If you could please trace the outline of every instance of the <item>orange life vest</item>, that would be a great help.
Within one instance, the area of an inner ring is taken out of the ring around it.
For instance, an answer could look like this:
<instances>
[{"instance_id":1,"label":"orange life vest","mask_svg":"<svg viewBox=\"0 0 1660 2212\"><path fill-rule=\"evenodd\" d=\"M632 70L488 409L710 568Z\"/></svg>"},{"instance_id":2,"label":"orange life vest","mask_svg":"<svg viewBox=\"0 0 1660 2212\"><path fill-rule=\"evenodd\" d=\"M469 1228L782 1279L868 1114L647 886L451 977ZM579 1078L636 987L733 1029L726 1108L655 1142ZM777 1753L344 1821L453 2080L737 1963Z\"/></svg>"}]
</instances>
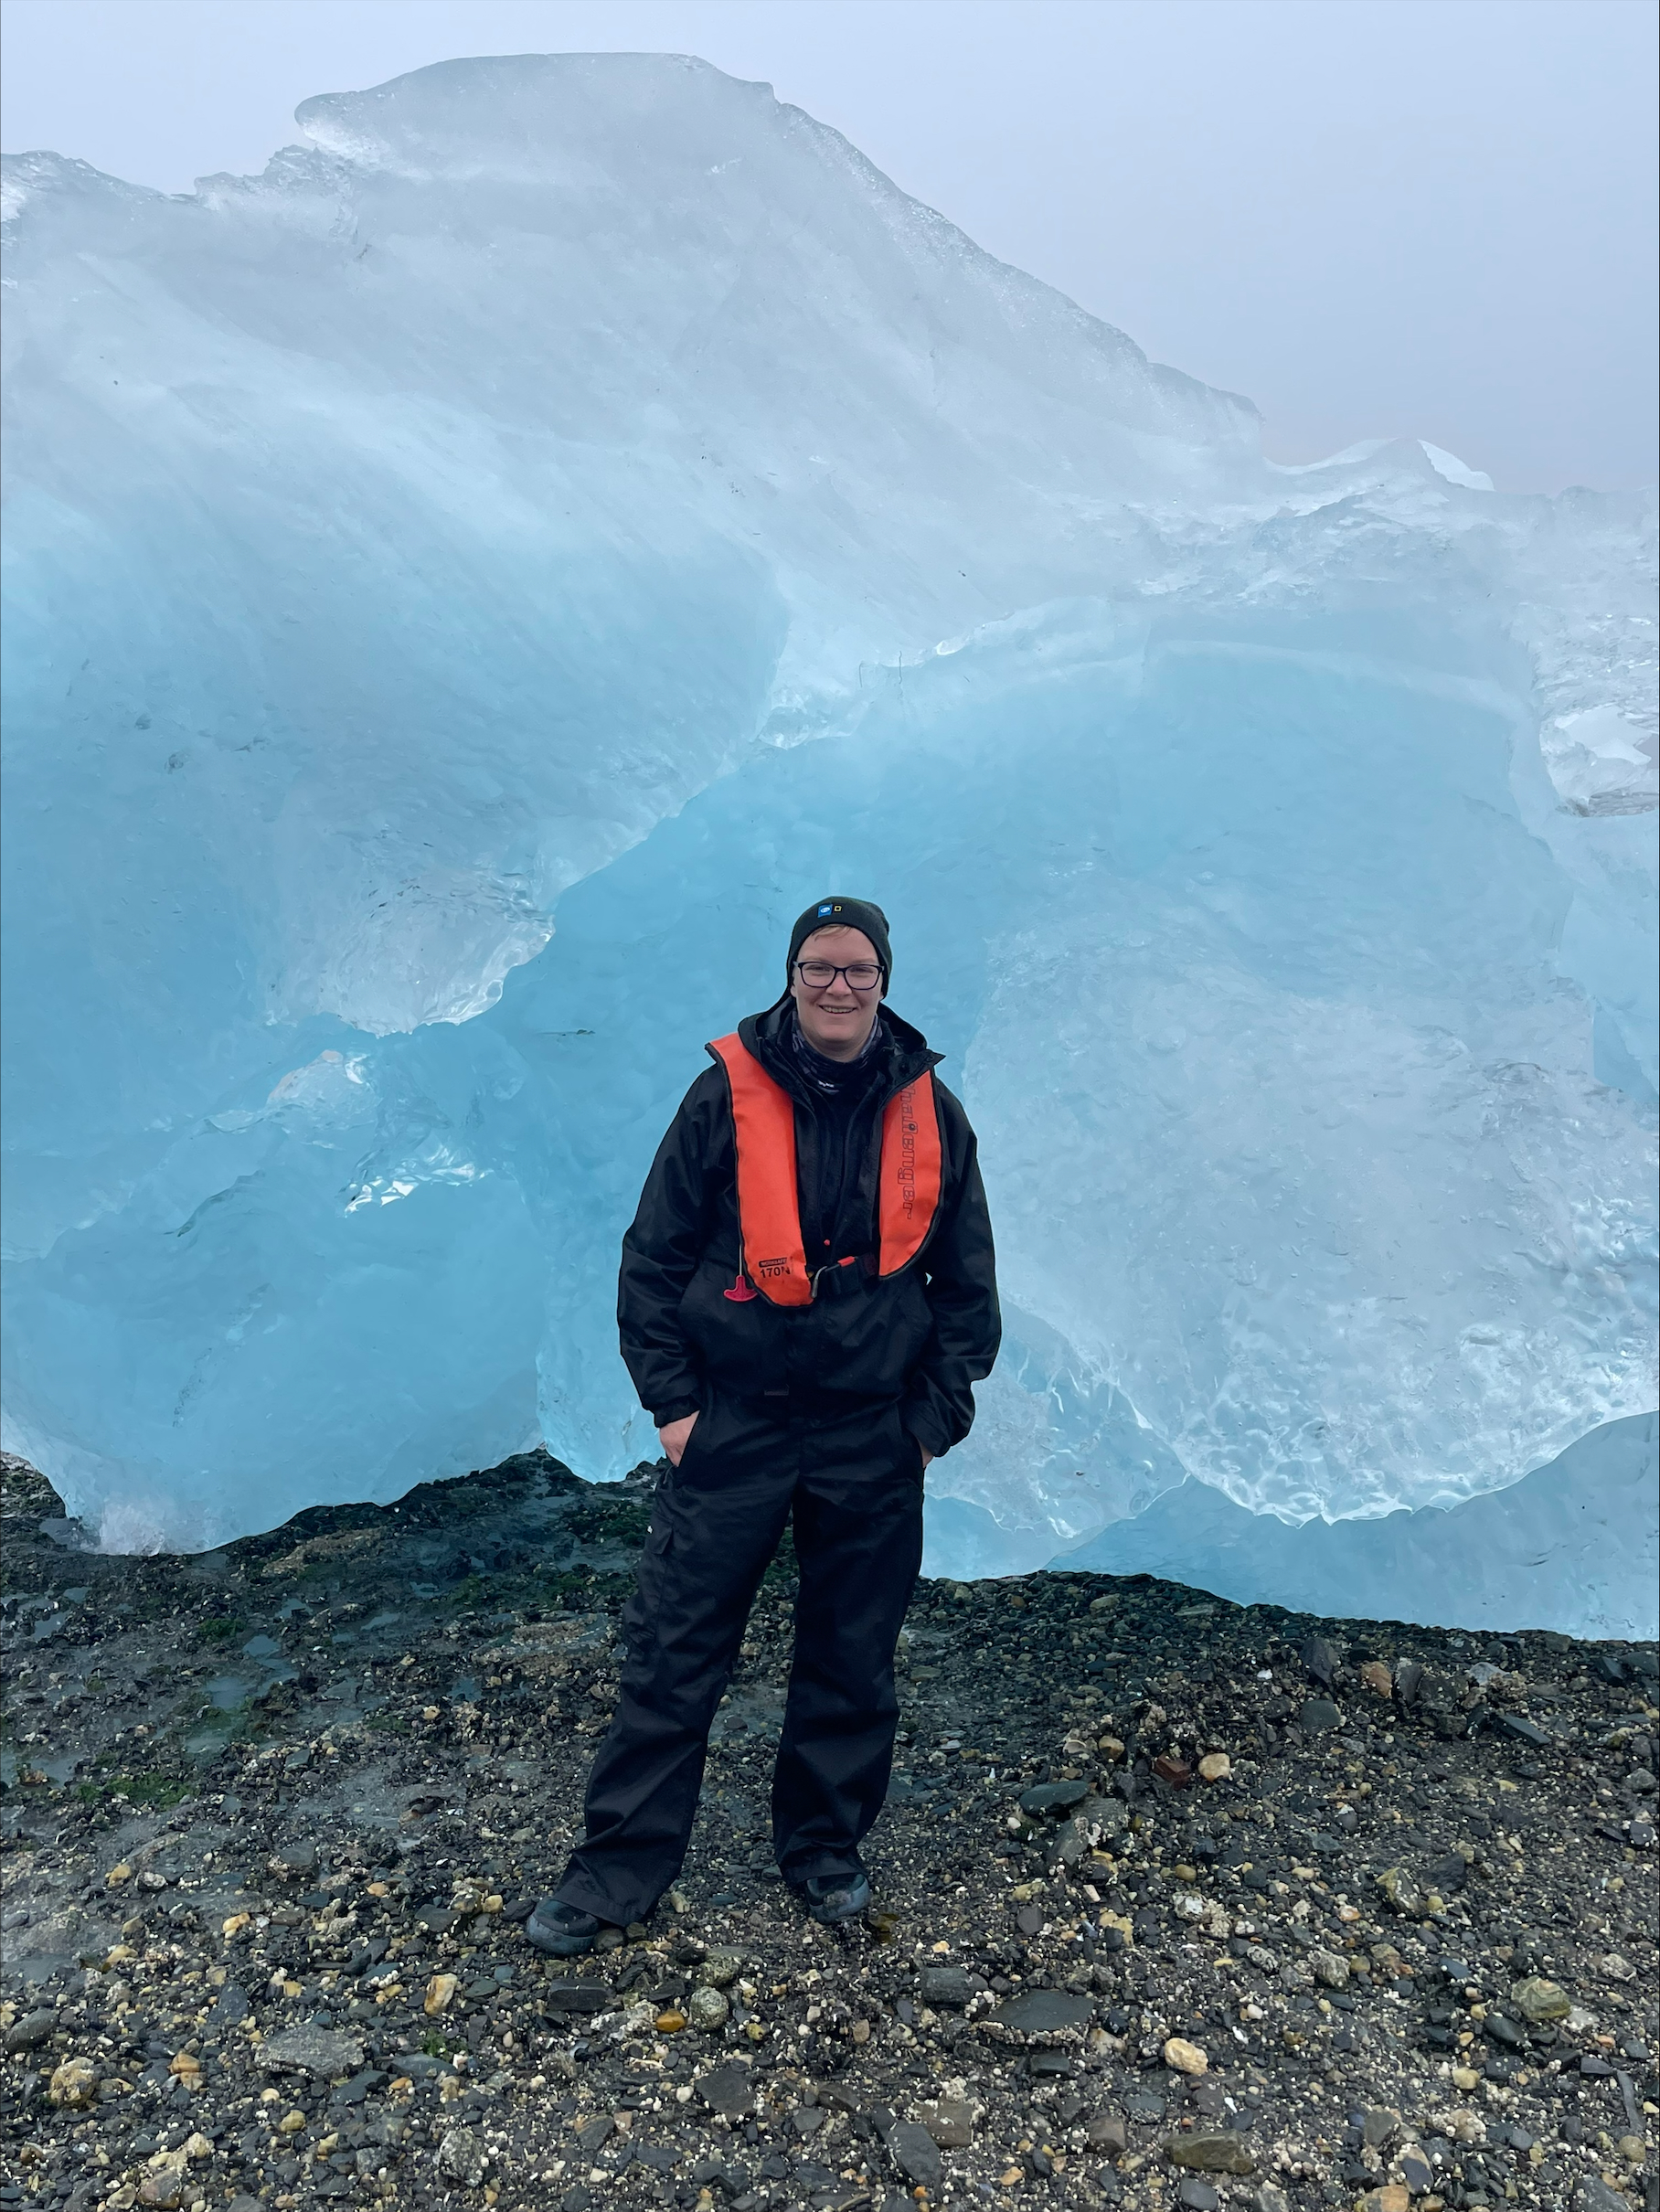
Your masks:
<instances>
[{"instance_id":1,"label":"orange life vest","mask_svg":"<svg viewBox=\"0 0 1660 2212\"><path fill-rule=\"evenodd\" d=\"M742 1248L740 1277L727 1296L741 1300L759 1292L778 1306L805 1306L813 1302L822 1268L808 1270L800 1219L793 1104L788 1093L756 1060L735 1032L710 1045L728 1074L734 1122L739 1211ZM879 1276L892 1275L914 1258L926 1239L938 1208L942 1180L940 1133L931 1074L926 1070L890 1099L883 1112L878 1188ZM836 1269L857 1264L850 1257L829 1264Z\"/></svg>"}]
</instances>

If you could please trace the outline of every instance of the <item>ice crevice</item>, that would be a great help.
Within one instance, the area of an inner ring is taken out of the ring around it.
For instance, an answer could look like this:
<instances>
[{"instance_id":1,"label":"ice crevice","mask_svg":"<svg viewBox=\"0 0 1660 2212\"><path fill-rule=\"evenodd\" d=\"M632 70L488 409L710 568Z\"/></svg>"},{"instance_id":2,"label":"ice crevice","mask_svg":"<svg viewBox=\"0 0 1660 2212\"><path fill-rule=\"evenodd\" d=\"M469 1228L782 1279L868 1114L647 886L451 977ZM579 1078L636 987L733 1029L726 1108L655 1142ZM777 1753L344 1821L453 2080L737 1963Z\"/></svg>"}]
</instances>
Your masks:
<instances>
[{"instance_id":1,"label":"ice crevice","mask_svg":"<svg viewBox=\"0 0 1660 2212\"><path fill-rule=\"evenodd\" d=\"M653 1149L708 1038L774 994L782 931L826 883L867 888L894 918L897 1005L940 1046L980 1132L1008 1307L1008 1343L970 1442L931 1473L931 1569L1004 1573L1060 1558L1147 1559L1228 1595L1604 1632L1653 1628L1655 1019L1653 498L1515 495L1419 440L1371 441L1305 468L1267 463L1250 403L1184 378L915 204L813 119L697 61L614 55L451 63L301 110L306 137L258 176L149 195L48 154L7 163L6 996L6 1436L112 1546L210 1545L327 1498L378 1498L543 1441L587 1476L620 1473L656 1449L613 1349L614 1250Z\"/></svg>"}]
</instances>

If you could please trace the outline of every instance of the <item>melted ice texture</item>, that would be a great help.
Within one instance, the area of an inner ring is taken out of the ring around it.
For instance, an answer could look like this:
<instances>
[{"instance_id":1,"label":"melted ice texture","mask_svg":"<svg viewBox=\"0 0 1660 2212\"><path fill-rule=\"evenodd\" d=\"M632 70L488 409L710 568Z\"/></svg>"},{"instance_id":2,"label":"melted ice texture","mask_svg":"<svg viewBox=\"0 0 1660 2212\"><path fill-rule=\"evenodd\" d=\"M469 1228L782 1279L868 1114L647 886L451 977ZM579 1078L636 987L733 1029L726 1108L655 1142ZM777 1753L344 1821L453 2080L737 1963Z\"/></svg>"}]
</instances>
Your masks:
<instances>
[{"instance_id":1,"label":"melted ice texture","mask_svg":"<svg viewBox=\"0 0 1660 2212\"><path fill-rule=\"evenodd\" d=\"M895 926L898 1008L930 1031L977 1125L1000 1243L1008 1342L969 1443L937 1466L934 1569L1028 1566L1139 1513L1186 1477L1285 1523L1367 1517L1499 1491L1654 1398L1655 808L1653 502L1635 496L1508 497L1439 448L1384 441L1301 469L1266 463L1251 405L1181 376L902 195L832 130L696 60L613 56L455 62L300 109L304 145L168 197L44 154L8 164L7 1433L112 1547L208 1546L325 1499L386 1498L542 1440L591 1476L656 1454L613 1343L615 1249L652 1152L709 1037L774 995L787 921L826 886L879 897Z\"/></svg>"}]
</instances>

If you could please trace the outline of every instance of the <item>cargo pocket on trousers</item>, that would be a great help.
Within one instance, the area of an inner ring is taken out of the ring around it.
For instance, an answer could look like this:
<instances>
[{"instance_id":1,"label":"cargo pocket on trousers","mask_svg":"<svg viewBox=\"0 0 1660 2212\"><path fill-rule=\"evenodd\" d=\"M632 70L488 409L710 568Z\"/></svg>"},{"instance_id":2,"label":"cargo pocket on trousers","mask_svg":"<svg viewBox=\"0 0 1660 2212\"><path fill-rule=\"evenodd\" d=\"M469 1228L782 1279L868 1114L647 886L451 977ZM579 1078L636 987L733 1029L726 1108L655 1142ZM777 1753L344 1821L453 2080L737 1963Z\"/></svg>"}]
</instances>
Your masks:
<instances>
[{"instance_id":1,"label":"cargo pocket on trousers","mask_svg":"<svg viewBox=\"0 0 1660 2212\"><path fill-rule=\"evenodd\" d=\"M634 1588L623 1609L621 1623L631 1657L649 1647L662 1594L662 1587L673 1548L673 1529L661 1504L645 1537L636 1571Z\"/></svg>"}]
</instances>

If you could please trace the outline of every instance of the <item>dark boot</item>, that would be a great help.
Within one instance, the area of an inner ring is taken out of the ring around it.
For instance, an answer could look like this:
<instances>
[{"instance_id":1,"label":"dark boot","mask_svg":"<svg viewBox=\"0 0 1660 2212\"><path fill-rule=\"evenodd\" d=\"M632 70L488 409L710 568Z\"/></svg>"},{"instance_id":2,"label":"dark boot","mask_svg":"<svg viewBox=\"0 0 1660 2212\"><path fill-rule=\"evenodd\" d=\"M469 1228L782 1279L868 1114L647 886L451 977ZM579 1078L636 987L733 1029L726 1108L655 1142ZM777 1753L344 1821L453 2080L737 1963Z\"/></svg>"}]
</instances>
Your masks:
<instances>
[{"instance_id":1,"label":"dark boot","mask_svg":"<svg viewBox=\"0 0 1660 2212\"><path fill-rule=\"evenodd\" d=\"M591 1914L552 1897L541 1899L526 1923L526 1936L534 1947L556 1957L574 1957L591 1951L605 1922Z\"/></svg>"},{"instance_id":2,"label":"dark boot","mask_svg":"<svg viewBox=\"0 0 1660 2212\"><path fill-rule=\"evenodd\" d=\"M830 1927L858 1916L870 1906L872 1894L868 1879L863 1871L856 1868L836 1874L810 1877L796 1889L814 1921Z\"/></svg>"}]
</instances>

